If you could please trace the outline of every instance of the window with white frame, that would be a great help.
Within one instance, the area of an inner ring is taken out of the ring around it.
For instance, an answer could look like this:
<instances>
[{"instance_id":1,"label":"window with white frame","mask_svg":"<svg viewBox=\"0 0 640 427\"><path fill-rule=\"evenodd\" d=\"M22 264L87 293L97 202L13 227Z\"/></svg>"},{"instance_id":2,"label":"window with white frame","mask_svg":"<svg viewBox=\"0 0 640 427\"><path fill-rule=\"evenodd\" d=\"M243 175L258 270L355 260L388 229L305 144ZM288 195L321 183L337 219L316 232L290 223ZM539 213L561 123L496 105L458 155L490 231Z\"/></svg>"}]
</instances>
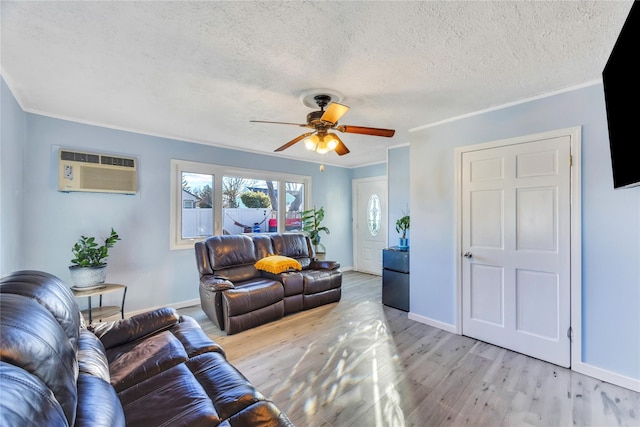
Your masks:
<instances>
[{"instance_id":1,"label":"window with white frame","mask_svg":"<svg viewBox=\"0 0 640 427\"><path fill-rule=\"evenodd\" d=\"M178 160L171 160L171 249L191 248L194 242L212 235L296 231L302 230L301 213L307 206L310 199L311 180L310 176L303 176L229 167L203 163Z\"/></svg>"}]
</instances>

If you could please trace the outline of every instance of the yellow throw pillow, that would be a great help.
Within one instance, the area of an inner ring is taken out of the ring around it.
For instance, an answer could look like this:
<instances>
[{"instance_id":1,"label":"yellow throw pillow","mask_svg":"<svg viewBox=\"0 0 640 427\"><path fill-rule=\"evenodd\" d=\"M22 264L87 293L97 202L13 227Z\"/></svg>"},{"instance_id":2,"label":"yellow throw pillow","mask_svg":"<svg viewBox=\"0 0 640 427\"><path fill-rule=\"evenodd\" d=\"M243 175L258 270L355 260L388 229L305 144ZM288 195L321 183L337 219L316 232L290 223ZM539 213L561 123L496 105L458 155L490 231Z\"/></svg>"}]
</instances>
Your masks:
<instances>
[{"instance_id":1,"label":"yellow throw pillow","mask_svg":"<svg viewBox=\"0 0 640 427\"><path fill-rule=\"evenodd\" d=\"M254 264L256 269L276 274L291 270L302 270L301 264L296 260L292 258L287 257L278 255L270 255L266 257L261 259Z\"/></svg>"}]
</instances>

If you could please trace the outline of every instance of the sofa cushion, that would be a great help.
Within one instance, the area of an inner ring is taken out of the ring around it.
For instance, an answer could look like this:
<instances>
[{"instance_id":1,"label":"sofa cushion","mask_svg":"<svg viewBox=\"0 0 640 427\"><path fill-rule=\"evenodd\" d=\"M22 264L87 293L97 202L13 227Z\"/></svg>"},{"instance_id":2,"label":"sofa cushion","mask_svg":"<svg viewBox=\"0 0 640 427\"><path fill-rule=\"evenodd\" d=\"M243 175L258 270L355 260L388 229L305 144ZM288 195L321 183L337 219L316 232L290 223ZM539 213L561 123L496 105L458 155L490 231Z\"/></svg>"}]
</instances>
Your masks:
<instances>
[{"instance_id":1,"label":"sofa cushion","mask_svg":"<svg viewBox=\"0 0 640 427\"><path fill-rule=\"evenodd\" d=\"M259 259L263 258L271 254L275 254L272 243L271 234L255 234L251 237L255 245L256 258Z\"/></svg>"},{"instance_id":2,"label":"sofa cushion","mask_svg":"<svg viewBox=\"0 0 640 427\"><path fill-rule=\"evenodd\" d=\"M140 339L148 335L153 334L166 329L178 323L180 318L175 309L168 307L138 314L126 319L118 321L99 323L90 327L91 331L95 333L102 342L106 349Z\"/></svg>"},{"instance_id":3,"label":"sofa cushion","mask_svg":"<svg viewBox=\"0 0 640 427\"><path fill-rule=\"evenodd\" d=\"M197 322L193 318L186 316L188 317L183 317L181 322L171 328L170 332L181 342L189 358L207 352L217 352L225 355L223 348L215 342L205 333Z\"/></svg>"},{"instance_id":4,"label":"sofa cushion","mask_svg":"<svg viewBox=\"0 0 640 427\"><path fill-rule=\"evenodd\" d=\"M220 418L226 419L257 402L264 401L265 397L233 366L219 353L206 353L189 360L187 365L197 380L205 389L213 401Z\"/></svg>"},{"instance_id":5,"label":"sofa cushion","mask_svg":"<svg viewBox=\"0 0 640 427\"><path fill-rule=\"evenodd\" d=\"M93 333L83 328L80 333L78 356L79 372L89 374L100 378L108 383L110 380L109 365L104 347L101 342Z\"/></svg>"},{"instance_id":6,"label":"sofa cushion","mask_svg":"<svg viewBox=\"0 0 640 427\"><path fill-rule=\"evenodd\" d=\"M49 311L35 300L24 296L11 294L2 294L0 301L0 360L7 362L20 367L39 378L53 393L56 399L60 404L68 421L69 425L73 425L75 419L77 399L77 392L76 383L78 375L78 367L75 350L70 343L69 339L60 325Z\"/></svg>"},{"instance_id":7,"label":"sofa cushion","mask_svg":"<svg viewBox=\"0 0 640 427\"><path fill-rule=\"evenodd\" d=\"M299 270L303 269L302 268L301 264L296 260L292 258L284 256L278 255L271 255L258 260L255 264L256 269L268 272L274 274L279 274L288 271Z\"/></svg>"},{"instance_id":8,"label":"sofa cushion","mask_svg":"<svg viewBox=\"0 0 640 427\"><path fill-rule=\"evenodd\" d=\"M169 427L178 425L194 427L201 426L218 426L221 422L208 391L204 389L184 363L182 363L134 385L118 394L124 410L127 426L132 427L165 426Z\"/></svg>"},{"instance_id":9,"label":"sofa cushion","mask_svg":"<svg viewBox=\"0 0 640 427\"><path fill-rule=\"evenodd\" d=\"M244 265L253 264L256 260L255 250L253 242L250 237L243 235L224 235L220 236L212 236L205 241L208 251L210 264L213 271L217 270Z\"/></svg>"},{"instance_id":10,"label":"sofa cushion","mask_svg":"<svg viewBox=\"0 0 640 427\"><path fill-rule=\"evenodd\" d=\"M107 356L110 363L111 383L118 392L187 360L188 356L182 344L174 335L167 331L164 331L144 339L113 348L107 350Z\"/></svg>"},{"instance_id":11,"label":"sofa cushion","mask_svg":"<svg viewBox=\"0 0 640 427\"><path fill-rule=\"evenodd\" d=\"M61 406L47 385L38 378L19 367L0 360L0 383L2 387L0 403L0 426L66 426L68 422Z\"/></svg>"},{"instance_id":12,"label":"sofa cushion","mask_svg":"<svg viewBox=\"0 0 640 427\"><path fill-rule=\"evenodd\" d=\"M301 273L303 277L304 294L307 295L319 293L332 289L339 288L341 287L341 274L336 272L335 270L306 270Z\"/></svg>"},{"instance_id":13,"label":"sofa cushion","mask_svg":"<svg viewBox=\"0 0 640 427\"><path fill-rule=\"evenodd\" d=\"M300 233L286 233L282 234L275 234L271 236L274 252L275 254L293 258L299 261L303 269L308 267L311 261L311 253L307 241L307 236Z\"/></svg>"},{"instance_id":14,"label":"sofa cushion","mask_svg":"<svg viewBox=\"0 0 640 427\"><path fill-rule=\"evenodd\" d=\"M284 301L280 300L273 304L241 314L230 316L227 313L228 304L224 304L224 328L229 336L230 335L273 321L281 319L284 315Z\"/></svg>"},{"instance_id":15,"label":"sofa cushion","mask_svg":"<svg viewBox=\"0 0 640 427\"><path fill-rule=\"evenodd\" d=\"M20 295L34 299L49 311L59 324L65 333L74 349L77 349L77 342L82 318L76 301L69 287L57 277L45 272L28 270L14 272L9 276L0 279L0 293ZM47 286L41 286L44 282Z\"/></svg>"},{"instance_id":16,"label":"sofa cushion","mask_svg":"<svg viewBox=\"0 0 640 427\"><path fill-rule=\"evenodd\" d=\"M304 290L303 286L303 282L304 282L302 273L298 272L284 272L278 276L278 280L282 282L284 290L284 296L287 297L302 294Z\"/></svg>"},{"instance_id":17,"label":"sofa cushion","mask_svg":"<svg viewBox=\"0 0 640 427\"><path fill-rule=\"evenodd\" d=\"M224 291L223 298L226 312L229 316L233 316L253 311L271 305L280 301L284 298L284 290L282 284L277 281L269 279L260 279L240 284L233 289Z\"/></svg>"},{"instance_id":18,"label":"sofa cushion","mask_svg":"<svg viewBox=\"0 0 640 427\"><path fill-rule=\"evenodd\" d=\"M201 279L205 276L221 276L234 283L260 277L260 272L254 268L254 264L258 259L255 252L255 247L252 239L245 235L223 235L209 237L205 241L196 243L195 251L198 268L201 273Z\"/></svg>"}]
</instances>

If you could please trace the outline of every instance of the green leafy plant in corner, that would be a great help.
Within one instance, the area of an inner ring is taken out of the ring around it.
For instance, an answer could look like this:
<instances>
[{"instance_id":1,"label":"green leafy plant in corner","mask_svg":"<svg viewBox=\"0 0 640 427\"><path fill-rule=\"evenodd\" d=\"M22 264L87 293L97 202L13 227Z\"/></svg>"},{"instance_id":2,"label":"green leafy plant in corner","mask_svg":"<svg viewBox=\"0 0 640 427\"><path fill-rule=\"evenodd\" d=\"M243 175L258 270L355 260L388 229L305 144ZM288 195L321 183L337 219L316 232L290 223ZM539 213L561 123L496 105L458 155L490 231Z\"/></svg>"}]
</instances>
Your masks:
<instances>
[{"instance_id":1,"label":"green leafy plant in corner","mask_svg":"<svg viewBox=\"0 0 640 427\"><path fill-rule=\"evenodd\" d=\"M395 224L396 231L401 234L401 238L404 239L406 238L406 232L410 227L410 216L408 215L404 215L404 216L397 220Z\"/></svg>"},{"instance_id":2,"label":"green leafy plant in corner","mask_svg":"<svg viewBox=\"0 0 640 427\"><path fill-rule=\"evenodd\" d=\"M119 236L112 227L110 236L106 238L104 244L100 246L96 241L95 237L89 237L83 236L76 242L72 248L72 252L75 257L71 260L72 266L87 267L101 267L107 265L104 261L108 256L108 250L114 246L116 241L120 240Z\"/></svg>"},{"instance_id":3,"label":"green leafy plant in corner","mask_svg":"<svg viewBox=\"0 0 640 427\"><path fill-rule=\"evenodd\" d=\"M330 234L329 228L320 225L325 215L323 207L317 208L314 205L314 208L302 211L302 229L308 234L312 244L317 247L320 243L321 238L320 231Z\"/></svg>"}]
</instances>

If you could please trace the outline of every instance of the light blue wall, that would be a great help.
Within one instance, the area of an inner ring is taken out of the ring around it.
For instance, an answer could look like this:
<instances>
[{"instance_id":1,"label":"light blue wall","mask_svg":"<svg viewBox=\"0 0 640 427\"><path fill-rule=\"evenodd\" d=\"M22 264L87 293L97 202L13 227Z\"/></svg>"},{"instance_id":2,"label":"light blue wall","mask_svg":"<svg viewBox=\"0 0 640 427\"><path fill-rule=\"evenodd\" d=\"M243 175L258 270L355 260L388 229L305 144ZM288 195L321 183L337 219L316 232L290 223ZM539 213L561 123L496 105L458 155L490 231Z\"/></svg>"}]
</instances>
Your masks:
<instances>
[{"instance_id":1,"label":"light blue wall","mask_svg":"<svg viewBox=\"0 0 640 427\"><path fill-rule=\"evenodd\" d=\"M24 189L23 238L29 245L22 258L21 267L48 271L70 282L68 267L71 256L70 248L80 235L106 236L113 226L123 239L110 251L107 281L124 283L129 286L125 311L130 312L152 307L198 299L198 278L193 250L169 251L170 201L170 159L179 159L312 176L312 204L325 207L327 213L324 224L331 230L331 234L323 237L328 259L337 260L347 269L352 265L351 222L351 169L327 166L321 173L317 164L289 160L274 156L267 156L93 126L32 114L26 114L26 139ZM139 157L139 193L133 196L95 193L62 193L57 191L57 151L59 147L81 150L105 152Z\"/></svg>"},{"instance_id":2,"label":"light blue wall","mask_svg":"<svg viewBox=\"0 0 640 427\"><path fill-rule=\"evenodd\" d=\"M26 115L20 107L4 80L0 77L0 277L20 268L23 249L23 240L21 234L24 196L23 177L23 168L24 148L26 144Z\"/></svg>"},{"instance_id":3,"label":"light blue wall","mask_svg":"<svg viewBox=\"0 0 640 427\"><path fill-rule=\"evenodd\" d=\"M389 222L388 226L389 232L389 246L397 246L400 235L395 231L395 222L400 218L406 214L410 214L410 152L409 146L388 149L388 158L389 218ZM407 232L407 237L411 239L411 228Z\"/></svg>"},{"instance_id":4,"label":"light blue wall","mask_svg":"<svg viewBox=\"0 0 640 427\"><path fill-rule=\"evenodd\" d=\"M455 257L454 248L455 224L454 199L455 195L454 156L455 147L503 139L576 126L582 126L582 284L583 342L582 362L633 379L640 379L640 187L620 190L613 190L603 89L601 83L592 86L412 132L410 150L412 235L411 280L411 312L436 321L454 325L456 321Z\"/></svg>"},{"instance_id":5,"label":"light blue wall","mask_svg":"<svg viewBox=\"0 0 640 427\"><path fill-rule=\"evenodd\" d=\"M352 178L354 179L371 178L369 177L387 176L387 163L380 163L378 164L365 166L352 169Z\"/></svg>"}]
</instances>

